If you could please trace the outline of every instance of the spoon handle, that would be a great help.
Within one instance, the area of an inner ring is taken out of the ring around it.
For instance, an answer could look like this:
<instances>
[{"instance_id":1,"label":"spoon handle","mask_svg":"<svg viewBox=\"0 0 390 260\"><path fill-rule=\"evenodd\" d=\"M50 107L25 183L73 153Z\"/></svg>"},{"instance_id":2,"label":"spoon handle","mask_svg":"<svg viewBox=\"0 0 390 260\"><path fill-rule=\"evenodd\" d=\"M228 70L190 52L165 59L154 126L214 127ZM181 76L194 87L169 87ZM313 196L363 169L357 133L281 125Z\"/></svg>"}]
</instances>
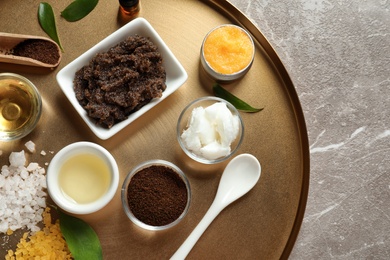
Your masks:
<instances>
[{"instance_id":1,"label":"spoon handle","mask_svg":"<svg viewBox=\"0 0 390 260\"><path fill-rule=\"evenodd\" d=\"M184 242L174 254L170 259L171 260L181 260L185 259L188 254L201 236L211 223L216 217L223 209L224 207L220 205L214 201L205 215L199 223Z\"/></svg>"}]
</instances>

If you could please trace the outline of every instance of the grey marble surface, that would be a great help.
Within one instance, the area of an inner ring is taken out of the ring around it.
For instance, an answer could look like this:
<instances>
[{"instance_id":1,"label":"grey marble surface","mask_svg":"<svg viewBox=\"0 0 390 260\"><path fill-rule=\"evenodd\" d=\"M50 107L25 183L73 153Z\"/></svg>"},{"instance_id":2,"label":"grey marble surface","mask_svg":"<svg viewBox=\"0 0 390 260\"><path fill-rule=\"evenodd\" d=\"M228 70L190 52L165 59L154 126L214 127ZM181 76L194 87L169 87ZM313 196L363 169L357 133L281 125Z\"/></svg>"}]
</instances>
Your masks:
<instances>
[{"instance_id":1,"label":"grey marble surface","mask_svg":"<svg viewBox=\"0 0 390 260\"><path fill-rule=\"evenodd\" d=\"M390 0L300 0L296 1L282 0L229 0L247 15L260 29L275 49L286 67L296 87L304 112L309 135L311 166L309 196L303 223L290 259L390 259Z\"/></svg>"}]
</instances>

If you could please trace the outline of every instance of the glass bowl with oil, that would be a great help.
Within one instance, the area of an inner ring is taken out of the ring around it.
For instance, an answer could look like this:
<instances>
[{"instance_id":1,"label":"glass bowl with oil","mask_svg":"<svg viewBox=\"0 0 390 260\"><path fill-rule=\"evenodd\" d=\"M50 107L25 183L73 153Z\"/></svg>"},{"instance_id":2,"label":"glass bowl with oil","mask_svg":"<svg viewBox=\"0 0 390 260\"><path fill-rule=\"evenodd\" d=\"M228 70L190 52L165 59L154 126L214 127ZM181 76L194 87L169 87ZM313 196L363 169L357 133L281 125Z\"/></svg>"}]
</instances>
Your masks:
<instances>
[{"instance_id":1,"label":"glass bowl with oil","mask_svg":"<svg viewBox=\"0 0 390 260\"><path fill-rule=\"evenodd\" d=\"M40 94L38 90L32 82L26 78L20 75L12 73L0 73L0 141L10 141L20 139L29 134L36 126L40 118L42 109L42 102Z\"/></svg>"},{"instance_id":2,"label":"glass bowl with oil","mask_svg":"<svg viewBox=\"0 0 390 260\"><path fill-rule=\"evenodd\" d=\"M52 200L61 208L67 212L80 215L93 213L105 207L113 198L117 190L119 182L119 172L117 164L114 158L106 149L99 145L91 142L75 142L63 148L54 156L49 165L47 172L47 186L48 192Z\"/></svg>"}]
</instances>

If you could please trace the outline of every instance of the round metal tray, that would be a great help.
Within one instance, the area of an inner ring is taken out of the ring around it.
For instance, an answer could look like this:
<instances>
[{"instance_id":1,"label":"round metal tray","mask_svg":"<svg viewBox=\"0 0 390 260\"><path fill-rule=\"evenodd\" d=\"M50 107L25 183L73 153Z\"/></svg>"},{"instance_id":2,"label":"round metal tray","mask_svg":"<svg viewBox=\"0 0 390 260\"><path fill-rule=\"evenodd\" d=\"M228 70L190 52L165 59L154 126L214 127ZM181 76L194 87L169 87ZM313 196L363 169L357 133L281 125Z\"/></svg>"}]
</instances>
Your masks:
<instances>
[{"instance_id":1,"label":"round metal tray","mask_svg":"<svg viewBox=\"0 0 390 260\"><path fill-rule=\"evenodd\" d=\"M11 151L20 151L29 139L36 143L37 152L29 155L29 161L38 161L42 167L50 161L54 154L69 143L86 140L101 144L111 152L119 165L122 183L126 175L135 165L150 159L162 159L170 161L179 166L187 175L191 184L193 199L188 215L178 226L163 232L144 231L133 225L127 218L121 207L119 188L112 202L100 212L82 217L96 230L101 242L105 259L168 259L182 243L202 218L214 199L221 174L227 162L215 165L201 165L191 160L181 151L176 139L175 126L181 110L191 101L202 96L211 95L213 81L207 78L200 69L199 54L202 41L209 30L223 23L233 23L243 26L252 34L256 43L256 55L252 68L244 78L225 87L234 94L255 107L264 107L263 111L256 113L241 113L245 126L245 136L238 153L251 153L258 158L262 166L262 176L253 190L224 210L209 227L190 253L187 259L272 259L287 258L294 244L302 221L307 199L309 180L309 152L307 132L302 110L293 84L284 66L271 46L256 26L238 10L228 2L220 0L207 1L142 0L140 16L148 20L160 35L185 68L189 77L186 83L166 99L109 140L103 141L96 138L69 103L57 84L55 78L56 72L118 28L123 24L116 1L100 1L95 9L86 17L78 22L70 23L59 16L68 3L51 3L55 11L58 30L64 50L61 63L55 71L44 71L28 67L0 64L0 71L18 72L31 80L41 92L43 101L43 114L38 126L31 134L20 141L0 144L3 154L0 158L1 165L8 164L8 156ZM0 4L0 28L6 32L46 36L36 19L39 1L3 0ZM0 235L0 247L7 249L16 245L20 232L16 232L6 244L4 235ZM47 156L40 155L41 150L47 151Z\"/></svg>"}]
</instances>

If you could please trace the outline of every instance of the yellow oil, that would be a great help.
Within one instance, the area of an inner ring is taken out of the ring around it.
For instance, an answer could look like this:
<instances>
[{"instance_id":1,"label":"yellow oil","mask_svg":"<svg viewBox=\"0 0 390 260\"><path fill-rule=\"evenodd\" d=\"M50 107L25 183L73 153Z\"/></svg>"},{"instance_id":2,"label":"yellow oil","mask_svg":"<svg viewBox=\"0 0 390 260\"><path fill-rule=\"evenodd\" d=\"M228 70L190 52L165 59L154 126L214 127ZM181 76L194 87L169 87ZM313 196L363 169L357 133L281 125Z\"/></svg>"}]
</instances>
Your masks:
<instances>
[{"instance_id":1,"label":"yellow oil","mask_svg":"<svg viewBox=\"0 0 390 260\"><path fill-rule=\"evenodd\" d=\"M104 161L104 160L97 156L92 154L78 154L68 159L62 166L59 173L59 184L64 195L69 199L78 204L85 204L93 202L97 200L107 192L111 180L109 167Z\"/></svg>"},{"instance_id":2,"label":"yellow oil","mask_svg":"<svg viewBox=\"0 0 390 260\"><path fill-rule=\"evenodd\" d=\"M0 80L0 132L7 133L11 135L16 131L20 130L24 125L28 123L31 118L36 114L38 109L38 105L34 102L33 98L33 94L29 91L30 87L23 82L17 79L11 78L4 78Z\"/></svg>"}]
</instances>

